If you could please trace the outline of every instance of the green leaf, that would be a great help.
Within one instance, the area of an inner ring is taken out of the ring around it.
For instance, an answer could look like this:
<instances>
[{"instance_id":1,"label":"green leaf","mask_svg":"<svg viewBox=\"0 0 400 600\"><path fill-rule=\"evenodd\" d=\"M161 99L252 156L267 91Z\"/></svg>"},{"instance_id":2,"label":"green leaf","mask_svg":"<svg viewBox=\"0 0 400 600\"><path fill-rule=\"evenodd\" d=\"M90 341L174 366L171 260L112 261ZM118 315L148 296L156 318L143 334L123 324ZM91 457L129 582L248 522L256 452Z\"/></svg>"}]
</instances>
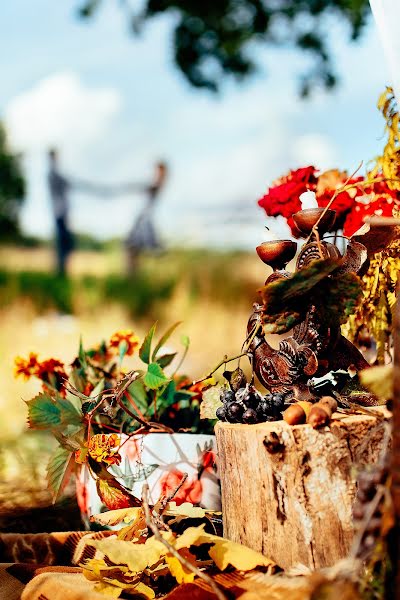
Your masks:
<instances>
[{"instance_id":1,"label":"green leaf","mask_svg":"<svg viewBox=\"0 0 400 600\"><path fill-rule=\"evenodd\" d=\"M99 399L98 396L103 392L105 384L105 380L103 377L97 384L90 394L90 398L94 398L98 403Z\"/></svg>"},{"instance_id":2,"label":"green leaf","mask_svg":"<svg viewBox=\"0 0 400 600\"><path fill-rule=\"evenodd\" d=\"M81 411L76 409L78 408L69 400L59 397L56 401L56 406L58 406L60 410L61 419L62 423L70 425L81 425L83 416Z\"/></svg>"},{"instance_id":3,"label":"green leaf","mask_svg":"<svg viewBox=\"0 0 400 600\"><path fill-rule=\"evenodd\" d=\"M47 476L48 482L53 498L53 503L55 503L57 499L67 484L74 467L75 462L73 453L62 447L58 447L50 459L47 469Z\"/></svg>"},{"instance_id":4,"label":"green leaf","mask_svg":"<svg viewBox=\"0 0 400 600\"><path fill-rule=\"evenodd\" d=\"M166 386L159 396L157 400L157 410L161 407L166 408L171 405L175 403L176 385L175 381L171 380Z\"/></svg>"},{"instance_id":5,"label":"green leaf","mask_svg":"<svg viewBox=\"0 0 400 600\"><path fill-rule=\"evenodd\" d=\"M158 342L156 346L152 355L152 361L155 361L157 354L160 349L166 342L170 337L174 331L182 322L183 321L179 321L175 323L163 334L163 335Z\"/></svg>"},{"instance_id":6,"label":"green leaf","mask_svg":"<svg viewBox=\"0 0 400 600\"><path fill-rule=\"evenodd\" d=\"M167 367L173 361L177 354L176 352L174 353L166 354L156 358L156 362L163 368Z\"/></svg>"},{"instance_id":7,"label":"green leaf","mask_svg":"<svg viewBox=\"0 0 400 600\"><path fill-rule=\"evenodd\" d=\"M28 423L30 428L37 429L47 429L59 426L61 423L61 412L60 408L53 400L50 396L44 393L41 393L26 403L28 407Z\"/></svg>"},{"instance_id":8,"label":"green leaf","mask_svg":"<svg viewBox=\"0 0 400 600\"><path fill-rule=\"evenodd\" d=\"M148 370L144 378L144 382L147 387L151 389L157 389L163 386L167 382L169 381L165 375L161 367L156 363L149 363Z\"/></svg>"},{"instance_id":9,"label":"green leaf","mask_svg":"<svg viewBox=\"0 0 400 600\"><path fill-rule=\"evenodd\" d=\"M122 340L119 345L119 358L120 364L121 364L126 353L129 347L128 344L126 340Z\"/></svg>"},{"instance_id":10,"label":"green leaf","mask_svg":"<svg viewBox=\"0 0 400 600\"><path fill-rule=\"evenodd\" d=\"M73 433L68 436L65 432L61 432L56 429L52 433L59 443L61 447L71 452L75 452L83 447L84 443L83 438L84 434L84 430L82 429Z\"/></svg>"},{"instance_id":11,"label":"green leaf","mask_svg":"<svg viewBox=\"0 0 400 600\"><path fill-rule=\"evenodd\" d=\"M353 273L340 274L334 272L342 265L342 260L330 259L314 261L291 276L268 284L261 291L264 304L263 319L264 333L285 333L303 320L309 309L313 305L319 307L320 317L326 326L334 326L345 321L354 310L361 292L360 279Z\"/></svg>"},{"instance_id":12,"label":"green leaf","mask_svg":"<svg viewBox=\"0 0 400 600\"><path fill-rule=\"evenodd\" d=\"M186 401L190 402L191 398L197 395L197 393L196 392L192 392L188 390L178 390L175 394L174 398L174 402L179 402Z\"/></svg>"},{"instance_id":13,"label":"green leaf","mask_svg":"<svg viewBox=\"0 0 400 600\"><path fill-rule=\"evenodd\" d=\"M128 390L130 394L133 398L139 409L144 413L145 413L147 409L149 404L146 390L142 379L138 379L130 385Z\"/></svg>"},{"instance_id":14,"label":"green leaf","mask_svg":"<svg viewBox=\"0 0 400 600\"><path fill-rule=\"evenodd\" d=\"M85 415L92 411L98 404L98 400L90 402L92 401L83 402L82 407L82 411L84 415Z\"/></svg>"},{"instance_id":15,"label":"green leaf","mask_svg":"<svg viewBox=\"0 0 400 600\"><path fill-rule=\"evenodd\" d=\"M279 314L285 309L288 302L292 301L297 302L300 298L305 296L318 284L340 266L341 262L335 259L326 259L316 260L287 278L278 280L268 284L260 290L264 303L269 314Z\"/></svg>"},{"instance_id":16,"label":"green leaf","mask_svg":"<svg viewBox=\"0 0 400 600\"><path fill-rule=\"evenodd\" d=\"M144 363L149 364L151 359L150 360L151 354L151 348L152 342L156 328L157 323L155 323L151 328L147 334L139 351L139 356Z\"/></svg>"},{"instance_id":17,"label":"green leaf","mask_svg":"<svg viewBox=\"0 0 400 600\"><path fill-rule=\"evenodd\" d=\"M86 369L87 367L87 363L86 354L83 347L82 336L80 339L79 350L78 354L79 360L83 369Z\"/></svg>"},{"instance_id":18,"label":"green leaf","mask_svg":"<svg viewBox=\"0 0 400 600\"><path fill-rule=\"evenodd\" d=\"M190 338L186 335L182 335L181 338L181 342L185 349L187 350L189 348L190 344Z\"/></svg>"}]
</instances>

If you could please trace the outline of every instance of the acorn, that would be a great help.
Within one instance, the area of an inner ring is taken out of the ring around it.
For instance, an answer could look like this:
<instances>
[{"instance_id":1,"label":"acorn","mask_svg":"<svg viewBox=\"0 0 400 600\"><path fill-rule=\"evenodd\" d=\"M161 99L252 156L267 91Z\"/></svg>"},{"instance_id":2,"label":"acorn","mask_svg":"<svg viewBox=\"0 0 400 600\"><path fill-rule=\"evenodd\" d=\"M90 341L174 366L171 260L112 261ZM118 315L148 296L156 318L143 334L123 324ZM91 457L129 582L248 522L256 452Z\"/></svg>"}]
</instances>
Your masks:
<instances>
[{"instance_id":1,"label":"acorn","mask_svg":"<svg viewBox=\"0 0 400 600\"><path fill-rule=\"evenodd\" d=\"M337 402L335 398L331 396L324 396L319 400L318 404L323 404L329 407L332 413L336 412L338 407Z\"/></svg>"},{"instance_id":2,"label":"acorn","mask_svg":"<svg viewBox=\"0 0 400 600\"><path fill-rule=\"evenodd\" d=\"M337 404L336 400L332 397L328 396L323 396L321 400L312 406L310 413L306 422L311 425L314 429L329 425L332 415L337 409Z\"/></svg>"},{"instance_id":3,"label":"acorn","mask_svg":"<svg viewBox=\"0 0 400 600\"><path fill-rule=\"evenodd\" d=\"M284 411L283 415L283 419L290 425L295 425L302 424L306 423L307 418L313 404L305 401L300 401L291 405Z\"/></svg>"}]
</instances>

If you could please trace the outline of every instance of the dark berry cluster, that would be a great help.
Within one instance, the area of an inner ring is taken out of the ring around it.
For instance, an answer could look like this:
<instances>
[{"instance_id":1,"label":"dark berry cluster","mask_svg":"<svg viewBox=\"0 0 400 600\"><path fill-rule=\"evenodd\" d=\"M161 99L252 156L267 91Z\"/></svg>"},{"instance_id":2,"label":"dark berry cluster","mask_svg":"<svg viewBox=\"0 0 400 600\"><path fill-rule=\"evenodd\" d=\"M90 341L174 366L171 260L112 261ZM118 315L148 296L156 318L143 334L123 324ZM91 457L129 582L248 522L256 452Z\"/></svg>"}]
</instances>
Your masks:
<instances>
[{"instance_id":1,"label":"dark berry cluster","mask_svg":"<svg viewBox=\"0 0 400 600\"><path fill-rule=\"evenodd\" d=\"M285 398L284 394L268 394L264 396L252 385L249 384L236 390L228 389L222 390L220 397L223 405L217 409L216 416L221 420L233 423L240 423L251 424L269 421L282 420L281 414L284 409Z\"/></svg>"}]
</instances>

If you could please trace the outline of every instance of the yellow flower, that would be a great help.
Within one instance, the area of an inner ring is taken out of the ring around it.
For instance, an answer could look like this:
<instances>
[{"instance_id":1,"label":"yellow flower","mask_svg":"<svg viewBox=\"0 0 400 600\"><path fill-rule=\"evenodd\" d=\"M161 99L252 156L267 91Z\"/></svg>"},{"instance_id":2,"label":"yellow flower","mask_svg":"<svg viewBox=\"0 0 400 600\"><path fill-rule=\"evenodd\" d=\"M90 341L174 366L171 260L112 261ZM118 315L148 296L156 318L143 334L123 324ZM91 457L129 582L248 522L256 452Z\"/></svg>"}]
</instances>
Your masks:
<instances>
[{"instance_id":1,"label":"yellow flower","mask_svg":"<svg viewBox=\"0 0 400 600\"><path fill-rule=\"evenodd\" d=\"M120 437L114 433L112 434L97 434L92 436L89 441L88 450L89 456L97 462L104 462L109 465L121 463L121 457L118 452L118 448L120 444Z\"/></svg>"},{"instance_id":2,"label":"yellow flower","mask_svg":"<svg viewBox=\"0 0 400 600\"><path fill-rule=\"evenodd\" d=\"M36 375L38 366L37 354L32 352L31 352L28 359L25 359L19 356L15 358L15 364L14 373L15 377L23 376L25 380L28 380L31 376Z\"/></svg>"},{"instance_id":3,"label":"yellow flower","mask_svg":"<svg viewBox=\"0 0 400 600\"><path fill-rule=\"evenodd\" d=\"M125 343L127 348L124 354L132 355L137 347L139 346L139 339L137 335L131 330L120 330L113 335L110 340L110 347L117 348L119 351L121 343Z\"/></svg>"}]
</instances>

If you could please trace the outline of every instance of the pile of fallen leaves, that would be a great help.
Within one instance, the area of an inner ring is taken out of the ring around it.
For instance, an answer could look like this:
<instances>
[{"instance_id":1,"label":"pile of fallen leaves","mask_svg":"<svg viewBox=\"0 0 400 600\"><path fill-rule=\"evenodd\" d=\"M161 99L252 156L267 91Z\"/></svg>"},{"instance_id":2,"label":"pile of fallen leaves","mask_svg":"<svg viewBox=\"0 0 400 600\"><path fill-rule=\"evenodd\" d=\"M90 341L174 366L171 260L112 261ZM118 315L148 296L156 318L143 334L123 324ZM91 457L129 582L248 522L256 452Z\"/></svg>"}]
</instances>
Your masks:
<instances>
[{"instance_id":1,"label":"pile of fallen leaves","mask_svg":"<svg viewBox=\"0 0 400 600\"><path fill-rule=\"evenodd\" d=\"M213 530L212 519L215 514L207 512L188 503L178 506L172 502L164 505L161 501L151 509L146 501L146 490L142 507L115 510L92 517L96 522L107 526L124 525L115 535L99 540L91 540L87 543L95 549L95 557L89 559L82 565L85 577L94 583L95 590L112 597L118 597L122 594L150 598L166 594L178 584L191 583L197 578L203 579L220 599L225 597L211 576L228 569L247 572L259 567L264 573L271 574L278 570L274 562L256 551L209 532Z\"/></svg>"}]
</instances>

